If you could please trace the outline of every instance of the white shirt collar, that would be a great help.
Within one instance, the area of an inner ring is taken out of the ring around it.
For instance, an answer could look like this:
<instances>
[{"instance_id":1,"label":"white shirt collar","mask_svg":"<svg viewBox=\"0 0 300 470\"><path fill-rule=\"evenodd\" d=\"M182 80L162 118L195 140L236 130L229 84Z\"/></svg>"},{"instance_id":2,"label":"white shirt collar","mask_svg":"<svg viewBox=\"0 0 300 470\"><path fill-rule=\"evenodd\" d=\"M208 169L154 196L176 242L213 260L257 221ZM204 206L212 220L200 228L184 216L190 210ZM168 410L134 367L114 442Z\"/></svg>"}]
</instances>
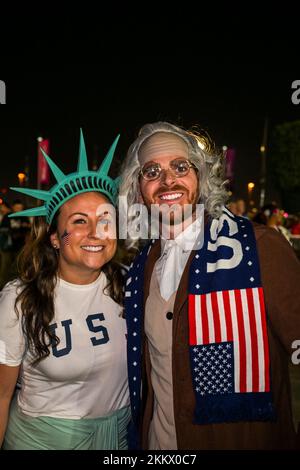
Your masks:
<instances>
[{"instance_id":1,"label":"white shirt collar","mask_svg":"<svg viewBox=\"0 0 300 470\"><path fill-rule=\"evenodd\" d=\"M184 230L173 240L168 240L162 237L161 240L161 246L162 252L171 247L175 245L179 246L183 252L191 251L193 249L197 248L197 244L202 226L202 220L197 219Z\"/></svg>"}]
</instances>

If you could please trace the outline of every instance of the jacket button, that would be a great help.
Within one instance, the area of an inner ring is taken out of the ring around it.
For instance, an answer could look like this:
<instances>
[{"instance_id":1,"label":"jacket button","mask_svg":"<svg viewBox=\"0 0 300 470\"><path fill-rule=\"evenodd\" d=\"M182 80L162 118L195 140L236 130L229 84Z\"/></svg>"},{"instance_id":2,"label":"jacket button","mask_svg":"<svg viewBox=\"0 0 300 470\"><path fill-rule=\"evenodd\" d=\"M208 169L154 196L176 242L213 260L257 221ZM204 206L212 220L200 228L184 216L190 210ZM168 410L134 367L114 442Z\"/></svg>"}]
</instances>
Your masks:
<instances>
[{"instance_id":1,"label":"jacket button","mask_svg":"<svg viewBox=\"0 0 300 470\"><path fill-rule=\"evenodd\" d=\"M173 313L171 312L167 312L166 317L168 320L172 320L173 318Z\"/></svg>"}]
</instances>

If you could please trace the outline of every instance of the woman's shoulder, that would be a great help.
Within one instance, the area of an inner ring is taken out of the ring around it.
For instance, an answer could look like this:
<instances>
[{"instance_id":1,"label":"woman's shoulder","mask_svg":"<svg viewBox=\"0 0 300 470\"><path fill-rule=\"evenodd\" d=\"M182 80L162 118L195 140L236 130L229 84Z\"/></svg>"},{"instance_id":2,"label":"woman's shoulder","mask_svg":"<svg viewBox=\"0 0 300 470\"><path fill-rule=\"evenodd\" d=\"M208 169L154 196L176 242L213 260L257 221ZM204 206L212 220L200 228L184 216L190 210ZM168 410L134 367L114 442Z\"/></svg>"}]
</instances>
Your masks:
<instances>
[{"instance_id":1,"label":"woman's shoulder","mask_svg":"<svg viewBox=\"0 0 300 470\"><path fill-rule=\"evenodd\" d=\"M0 324L1 336L3 339L4 332L8 331L7 328L10 330L13 327L17 325L21 317L22 316L17 315L15 308L16 304L16 300L19 293L19 288L21 284L19 280L15 280L6 284L0 292Z\"/></svg>"},{"instance_id":2,"label":"woman's shoulder","mask_svg":"<svg viewBox=\"0 0 300 470\"><path fill-rule=\"evenodd\" d=\"M4 300L5 299L6 300L10 298L15 300L22 286L20 279L14 279L14 280L7 283L0 292L0 302Z\"/></svg>"}]
</instances>

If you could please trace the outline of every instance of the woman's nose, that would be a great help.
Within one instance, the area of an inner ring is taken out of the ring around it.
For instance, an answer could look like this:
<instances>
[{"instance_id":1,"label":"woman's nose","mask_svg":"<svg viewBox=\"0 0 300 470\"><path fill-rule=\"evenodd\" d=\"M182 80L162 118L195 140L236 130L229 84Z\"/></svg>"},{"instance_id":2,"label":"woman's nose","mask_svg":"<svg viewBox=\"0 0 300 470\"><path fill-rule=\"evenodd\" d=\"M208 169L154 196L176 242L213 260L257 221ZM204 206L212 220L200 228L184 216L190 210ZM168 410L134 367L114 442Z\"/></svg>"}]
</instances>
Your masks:
<instances>
[{"instance_id":1,"label":"woman's nose","mask_svg":"<svg viewBox=\"0 0 300 470\"><path fill-rule=\"evenodd\" d=\"M99 235L97 229L97 222L90 221L89 225L89 229L88 236L92 238L99 238Z\"/></svg>"}]
</instances>

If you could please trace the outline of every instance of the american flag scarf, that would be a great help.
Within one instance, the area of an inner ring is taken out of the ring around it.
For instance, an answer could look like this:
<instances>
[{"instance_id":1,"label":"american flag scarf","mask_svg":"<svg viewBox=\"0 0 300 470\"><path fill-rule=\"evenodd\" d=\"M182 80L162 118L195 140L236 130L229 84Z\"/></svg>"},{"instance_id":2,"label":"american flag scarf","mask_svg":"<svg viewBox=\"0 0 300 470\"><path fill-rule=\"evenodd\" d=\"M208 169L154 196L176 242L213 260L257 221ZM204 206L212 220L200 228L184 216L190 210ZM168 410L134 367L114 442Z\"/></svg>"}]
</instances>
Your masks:
<instances>
[{"instance_id":1,"label":"american flag scarf","mask_svg":"<svg viewBox=\"0 0 300 470\"><path fill-rule=\"evenodd\" d=\"M269 351L266 322L266 314L255 238L252 225L247 219L235 216L224 207L222 215L218 220L214 219L205 226L203 247L196 251L189 270L189 338L190 364L196 401L194 423L199 424L274 419L274 411L272 403L270 377ZM134 441L139 423L141 407L141 370L143 323L143 302L144 268L151 246L150 242L134 260L127 276L125 294L125 308L128 333L128 364L129 386L133 419L130 435L132 449L138 445Z\"/></svg>"},{"instance_id":2,"label":"american flag scarf","mask_svg":"<svg viewBox=\"0 0 300 470\"><path fill-rule=\"evenodd\" d=\"M270 368L265 306L263 289L261 285L260 272L255 238L252 225L247 219L235 216L224 208L221 218L212 222L205 230L206 249L199 250L191 263L189 281L189 343L192 377L196 400L195 423L200 424L242 421L269 420L274 419L274 413L270 388Z\"/></svg>"}]
</instances>

